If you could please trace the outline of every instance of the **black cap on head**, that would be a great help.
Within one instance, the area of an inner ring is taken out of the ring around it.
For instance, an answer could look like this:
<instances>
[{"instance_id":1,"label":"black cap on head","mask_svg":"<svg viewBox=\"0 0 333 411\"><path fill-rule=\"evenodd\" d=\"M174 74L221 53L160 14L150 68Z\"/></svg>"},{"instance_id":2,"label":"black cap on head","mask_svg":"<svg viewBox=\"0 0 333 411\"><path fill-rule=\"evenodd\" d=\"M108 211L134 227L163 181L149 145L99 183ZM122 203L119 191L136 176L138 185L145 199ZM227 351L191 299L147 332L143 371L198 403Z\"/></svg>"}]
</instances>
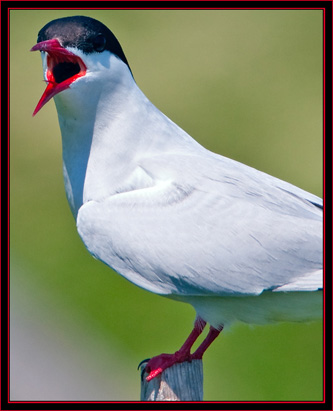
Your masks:
<instances>
[{"instance_id":1,"label":"black cap on head","mask_svg":"<svg viewBox=\"0 0 333 411\"><path fill-rule=\"evenodd\" d=\"M119 57L123 62L129 66L126 58L118 41L111 31L102 23L92 18L84 16L73 16L53 20L48 23L39 31L37 41L39 42L56 38L60 41L61 45L65 47L75 47L87 54L95 52L100 52L107 50Z\"/></svg>"}]
</instances>

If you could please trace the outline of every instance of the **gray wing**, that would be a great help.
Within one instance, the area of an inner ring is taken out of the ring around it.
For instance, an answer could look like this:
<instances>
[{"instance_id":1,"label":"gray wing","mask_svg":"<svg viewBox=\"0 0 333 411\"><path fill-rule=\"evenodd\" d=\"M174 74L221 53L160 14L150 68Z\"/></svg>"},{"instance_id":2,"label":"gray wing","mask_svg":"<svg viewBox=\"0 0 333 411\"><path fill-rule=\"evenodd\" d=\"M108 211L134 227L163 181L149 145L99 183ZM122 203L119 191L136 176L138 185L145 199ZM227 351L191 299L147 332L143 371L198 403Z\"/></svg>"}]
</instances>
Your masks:
<instances>
[{"instance_id":1,"label":"gray wing","mask_svg":"<svg viewBox=\"0 0 333 411\"><path fill-rule=\"evenodd\" d=\"M79 234L90 252L132 282L150 291L161 294L192 295L215 295L258 294L265 290L303 290L320 288L322 281L320 271L322 267L322 222L321 199L280 180L229 159L211 154L205 156L168 155L143 159L138 166L140 177L146 175L149 186L126 189L126 182L121 192L98 201L90 201L84 204L79 211L77 221Z\"/></svg>"}]
</instances>

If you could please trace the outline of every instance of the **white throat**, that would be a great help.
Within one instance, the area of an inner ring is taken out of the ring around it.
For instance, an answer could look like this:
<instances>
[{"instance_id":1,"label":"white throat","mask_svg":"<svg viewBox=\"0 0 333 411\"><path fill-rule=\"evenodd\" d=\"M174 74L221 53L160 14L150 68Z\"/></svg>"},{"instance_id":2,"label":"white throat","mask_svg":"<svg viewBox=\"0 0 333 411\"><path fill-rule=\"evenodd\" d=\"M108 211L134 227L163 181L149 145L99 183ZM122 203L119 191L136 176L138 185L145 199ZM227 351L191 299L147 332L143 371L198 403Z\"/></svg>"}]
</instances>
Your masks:
<instances>
[{"instance_id":1,"label":"white throat","mask_svg":"<svg viewBox=\"0 0 333 411\"><path fill-rule=\"evenodd\" d=\"M137 179L137 172L141 159L162 152L166 153L172 151L189 153L193 149L203 148L186 133L156 108L145 96L137 86L127 65L109 52L109 60L95 65L94 70L88 71L86 75L73 83L70 89L58 94L55 99L62 134L64 177L67 196L72 212L75 217L82 204L90 200L101 200L118 192L126 191L133 178ZM146 181L140 183L146 185Z\"/></svg>"},{"instance_id":2,"label":"white throat","mask_svg":"<svg viewBox=\"0 0 333 411\"><path fill-rule=\"evenodd\" d=\"M96 151L96 147L100 146L99 154L93 166L97 169L94 173L103 167L99 161L105 162L107 154L103 149L104 141L113 142L117 137L112 133L112 124L124 118L124 112L127 112L131 99L131 95L137 87L131 74L126 65L116 57L108 52L109 62L99 63L99 70L89 70L84 78L80 78L72 84L70 89L64 91L55 97L55 101L62 135L63 157L63 169L66 193L73 215L76 216L78 210L85 200L85 185L88 174L88 165L92 160L92 150Z\"/></svg>"}]
</instances>

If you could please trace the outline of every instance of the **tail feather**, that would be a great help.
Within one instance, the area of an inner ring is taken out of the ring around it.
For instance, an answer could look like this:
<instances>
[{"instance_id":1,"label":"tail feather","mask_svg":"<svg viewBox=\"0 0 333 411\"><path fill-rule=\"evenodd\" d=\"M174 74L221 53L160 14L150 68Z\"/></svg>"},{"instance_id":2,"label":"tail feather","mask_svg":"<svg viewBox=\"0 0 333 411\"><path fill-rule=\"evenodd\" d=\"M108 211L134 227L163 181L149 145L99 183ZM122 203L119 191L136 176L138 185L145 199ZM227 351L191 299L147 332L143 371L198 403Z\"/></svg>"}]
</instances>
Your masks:
<instances>
[{"instance_id":1,"label":"tail feather","mask_svg":"<svg viewBox=\"0 0 333 411\"><path fill-rule=\"evenodd\" d=\"M319 290L323 288L323 270L318 270L305 276L300 277L289 283L274 289L273 291L279 292L280 291L314 291Z\"/></svg>"}]
</instances>

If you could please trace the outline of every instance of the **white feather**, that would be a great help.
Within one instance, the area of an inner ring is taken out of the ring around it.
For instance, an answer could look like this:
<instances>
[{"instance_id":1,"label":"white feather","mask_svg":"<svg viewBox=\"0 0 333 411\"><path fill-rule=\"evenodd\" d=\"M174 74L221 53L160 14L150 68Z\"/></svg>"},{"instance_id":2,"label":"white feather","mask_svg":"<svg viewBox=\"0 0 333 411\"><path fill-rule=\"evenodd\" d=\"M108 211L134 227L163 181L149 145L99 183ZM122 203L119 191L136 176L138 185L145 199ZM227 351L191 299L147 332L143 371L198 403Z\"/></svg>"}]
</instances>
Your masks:
<instances>
[{"instance_id":1,"label":"white feather","mask_svg":"<svg viewBox=\"0 0 333 411\"><path fill-rule=\"evenodd\" d=\"M225 324L237 319L248 322L261 322L290 319L295 321L310 319L320 313L321 294L303 292L322 288L322 201L317 197L287 183L239 163L208 151L154 107L138 88L125 64L114 56L103 53L84 57L89 73L74 82L72 88L61 93L55 97L63 139L65 181L68 199L77 222L78 232L90 252L132 282L150 291L193 304L199 314L211 324Z\"/></svg>"}]
</instances>

